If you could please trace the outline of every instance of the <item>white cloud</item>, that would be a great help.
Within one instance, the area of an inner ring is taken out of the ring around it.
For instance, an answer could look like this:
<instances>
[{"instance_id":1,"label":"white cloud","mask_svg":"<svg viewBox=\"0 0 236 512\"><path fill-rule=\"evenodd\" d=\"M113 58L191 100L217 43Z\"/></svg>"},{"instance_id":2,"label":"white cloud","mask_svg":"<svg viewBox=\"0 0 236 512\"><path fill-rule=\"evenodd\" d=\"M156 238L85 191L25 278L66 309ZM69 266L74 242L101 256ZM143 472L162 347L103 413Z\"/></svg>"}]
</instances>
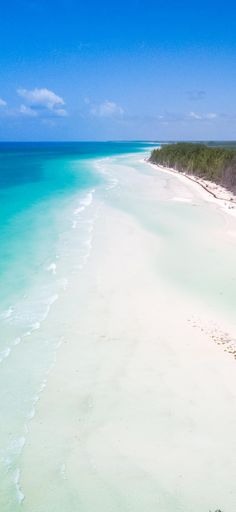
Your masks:
<instances>
[{"instance_id":1,"label":"white cloud","mask_svg":"<svg viewBox=\"0 0 236 512\"><path fill-rule=\"evenodd\" d=\"M55 114L60 117L66 117L68 115L68 111L67 113L66 109L62 109L56 108L58 109L54 109L54 114Z\"/></svg>"},{"instance_id":2,"label":"white cloud","mask_svg":"<svg viewBox=\"0 0 236 512\"><path fill-rule=\"evenodd\" d=\"M22 104L19 109L19 112L23 115L31 117L37 117L37 115L38 115L36 110L34 110L31 108L23 104Z\"/></svg>"},{"instance_id":3,"label":"white cloud","mask_svg":"<svg viewBox=\"0 0 236 512\"><path fill-rule=\"evenodd\" d=\"M217 118L218 117L217 114L212 112L204 114L199 114L194 112L190 112L189 116L193 119L198 120L212 120Z\"/></svg>"},{"instance_id":4,"label":"white cloud","mask_svg":"<svg viewBox=\"0 0 236 512\"><path fill-rule=\"evenodd\" d=\"M6 100L5 102L1 97L0 100L0 107L5 107L7 104Z\"/></svg>"},{"instance_id":5,"label":"white cloud","mask_svg":"<svg viewBox=\"0 0 236 512\"><path fill-rule=\"evenodd\" d=\"M96 117L107 118L118 117L123 115L124 111L122 107L115 103L116 102L106 100L102 103L97 105L92 105L90 109L90 114Z\"/></svg>"},{"instance_id":6,"label":"white cloud","mask_svg":"<svg viewBox=\"0 0 236 512\"><path fill-rule=\"evenodd\" d=\"M65 105L64 99L56 94L52 91L46 88L37 88L30 90L21 88L17 90L18 95L22 97L26 103L26 106L24 105L21 106L21 113L28 115L32 115L31 111L35 112L37 116L40 112L43 114L52 114L61 117L66 117L67 113L66 109L60 107Z\"/></svg>"},{"instance_id":7,"label":"white cloud","mask_svg":"<svg viewBox=\"0 0 236 512\"><path fill-rule=\"evenodd\" d=\"M36 88L32 90L22 89L18 89L17 91L20 96L24 98L27 102L28 103L33 106L42 106L51 109L58 105L64 105L65 103L63 99L52 91L46 88L42 88L40 89Z\"/></svg>"},{"instance_id":8,"label":"white cloud","mask_svg":"<svg viewBox=\"0 0 236 512\"><path fill-rule=\"evenodd\" d=\"M213 119L217 118L217 114L215 113L208 113L207 115L206 113L206 118L209 119Z\"/></svg>"},{"instance_id":9,"label":"white cloud","mask_svg":"<svg viewBox=\"0 0 236 512\"><path fill-rule=\"evenodd\" d=\"M191 118L198 120L201 120L202 118L202 116L194 112L190 112L190 114L189 114Z\"/></svg>"}]
</instances>

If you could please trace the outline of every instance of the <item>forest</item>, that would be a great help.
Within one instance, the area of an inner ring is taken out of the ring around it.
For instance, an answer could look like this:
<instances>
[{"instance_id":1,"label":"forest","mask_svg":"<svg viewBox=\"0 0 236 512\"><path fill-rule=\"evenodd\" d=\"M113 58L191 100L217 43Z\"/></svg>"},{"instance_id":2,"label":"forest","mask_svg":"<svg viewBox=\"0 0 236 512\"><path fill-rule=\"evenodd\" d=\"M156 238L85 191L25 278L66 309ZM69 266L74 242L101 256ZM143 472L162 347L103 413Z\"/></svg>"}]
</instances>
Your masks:
<instances>
[{"instance_id":1,"label":"forest","mask_svg":"<svg viewBox=\"0 0 236 512\"><path fill-rule=\"evenodd\" d=\"M236 148L216 146L212 146L201 143L193 143L179 143L163 144L161 147L152 151L149 161L166 167L173 168L178 171L197 176L207 180L212 181L223 186L234 193L236 193Z\"/></svg>"}]
</instances>

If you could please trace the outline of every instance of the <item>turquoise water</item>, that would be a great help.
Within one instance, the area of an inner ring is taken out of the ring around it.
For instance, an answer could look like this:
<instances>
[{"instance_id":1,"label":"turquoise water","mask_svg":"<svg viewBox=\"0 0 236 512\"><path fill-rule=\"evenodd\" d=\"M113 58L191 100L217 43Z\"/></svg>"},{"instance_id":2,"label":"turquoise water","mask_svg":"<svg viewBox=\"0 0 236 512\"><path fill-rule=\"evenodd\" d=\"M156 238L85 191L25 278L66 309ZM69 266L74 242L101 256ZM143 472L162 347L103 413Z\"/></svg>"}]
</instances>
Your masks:
<instances>
[{"instance_id":1,"label":"turquoise water","mask_svg":"<svg viewBox=\"0 0 236 512\"><path fill-rule=\"evenodd\" d=\"M97 172L94 164L97 159L127 153L143 152L146 147L146 143L0 143L0 274L1 278L0 297L0 402L1 411L0 438L0 511L13 512L21 502L21 493L18 483L19 476L18 461L27 433L27 422L33 418L39 394L45 385L47 375L53 362L55 350L60 343L59 334L43 334L40 329L52 306L65 291L68 283L76 269L83 267L89 252L93 222L97 213L93 199L98 190L105 187L108 178ZM76 244L76 252L69 249L72 242Z\"/></svg>"},{"instance_id":2,"label":"turquoise water","mask_svg":"<svg viewBox=\"0 0 236 512\"><path fill-rule=\"evenodd\" d=\"M55 216L60 208L63 208L74 193L79 193L99 185L101 178L91 170L90 162L93 158L108 156L115 153L141 151L145 144L111 143L68 143L62 144L52 143L2 144L0 146L0 232L1 236L0 265L1 284L0 299L1 306L5 303L5 307L11 307L9 303L13 294L21 293L28 283L29 278L34 275L50 256L55 248L55 244L59 236ZM42 236L44 240L44 245L41 244Z\"/></svg>"},{"instance_id":3,"label":"turquoise water","mask_svg":"<svg viewBox=\"0 0 236 512\"><path fill-rule=\"evenodd\" d=\"M123 308L122 285L112 286L112 277L118 265L112 250L117 246L126 277L125 254L134 250L134 263L140 260L133 283L138 285L140 279L147 301L153 287L158 300L158 283L182 300L196 298L207 311L211 310L220 317L233 318L236 290L234 225L228 224L218 207L203 200L197 192L191 193L187 184L181 185L178 178L167 175L143 163L143 157L151 146L146 143L109 143L0 144L0 271L1 275L0 310L0 512L52 512L143 511L148 503L152 512L156 511L158 502L166 512L186 511L188 502L194 511L198 510L196 498L185 498L190 486L183 484L184 496L179 495L169 487L162 489L162 470L149 467L148 459L154 448L148 441L150 429L155 449L156 441L165 449L165 432L158 441L156 433L162 421L167 422L166 412L155 408L166 396L170 402L168 375L170 368L169 345L178 370L180 356L175 332L160 338L158 308L149 327L147 303L128 302L133 290L126 289ZM112 447L110 443L118 436L112 422L115 418L122 427L124 419L124 453L111 461ZM146 348L149 335L160 346L151 372L145 369L145 361L153 358ZM179 407L182 401L181 379L189 365L178 373L180 388L176 403L177 423L167 423L178 435ZM147 465L147 471L136 460L140 455L139 435L144 441L143 463ZM146 260L145 235L156 239ZM105 249L109 254L103 254L112 268L104 269L97 261ZM141 387L136 397L128 395L134 384L133 373ZM111 420L110 439L105 430L100 443L101 427ZM133 368L132 357L139 354L140 343L145 346ZM112 237L110 245L104 242L105 233ZM123 215L124 236L118 230ZM198 430L192 445L198 447ZM97 456L99 471L93 459L94 451ZM132 234L141 228L138 240ZM166 351L162 368L159 361ZM130 265L127 280L134 269ZM214 469L218 474L218 465L214 463ZM200 393L199 404L205 396ZM213 405L208 401L205 409ZM171 331L168 318L167 330ZM78 475L72 468L79 468ZM139 322L143 327L139 334ZM110 462L106 468L106 456Z\"/></svg>"}]
</instances>

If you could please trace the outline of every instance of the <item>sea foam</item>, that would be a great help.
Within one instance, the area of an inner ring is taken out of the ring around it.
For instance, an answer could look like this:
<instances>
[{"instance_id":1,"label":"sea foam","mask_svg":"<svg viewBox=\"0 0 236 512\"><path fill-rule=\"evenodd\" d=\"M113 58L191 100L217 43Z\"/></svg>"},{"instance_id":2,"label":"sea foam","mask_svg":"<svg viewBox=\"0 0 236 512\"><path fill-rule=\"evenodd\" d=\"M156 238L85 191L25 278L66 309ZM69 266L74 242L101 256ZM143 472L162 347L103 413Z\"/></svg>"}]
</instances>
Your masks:
<instances>
[{"instance_id":1,"label":"sea foam","mask_svg":"<svg viewBox=\"0 0 236 512\"><path fill-rule=\"evenodd\" d=\"M10 306L7 310L0 314L0 319L4 319L3 320L10 318L14 310L12 306Z\"/></svg>"},{"instance_id":2,"label":"sea foam","mask_svg":"<svg viewBox=\"0 0 236 512\"><path fill-rule=\"evenodd\" d=\"M57 266L55 262L52 262L47 268L47 270L52 272L53 276L54 275L56 274L56 270Z\"/></svg>"},{"instance_id":3,"label":"sea foam","mask_svg":"<svg viewBox=\"0 0 236 512\"><path fill-rule=\"evenodd\" d=\"M22 491L20 483L20 471L17 467L17 469L14 476L14 481L16 488L17 499L18 503L22 503L25 497L23 492Z\"/></svg>"},{"instance_id":4,"label":"sea foam","mask_svg":"<svg viewBox=\"0 0 236 512\"><path fill-rule=\"evenodd\" d=\"M6 347L3 351L0 352L0 363L10 355L11 349L10 347Z\"/></svg>"},{"instance_id":5,"label":"sea foam","mask_svg":"<svg viewBox=\"0 0 236 512\"><path fill-rule=\"evenodd\" d=\"M92 201L93 201L93 197L95 190L94 188L93 190L92 190L86 194L86 196L80 200L80 206L74 210L74 214L76 215L84 210L87 206L91 205Z\"/></svg>"}]
</instances>

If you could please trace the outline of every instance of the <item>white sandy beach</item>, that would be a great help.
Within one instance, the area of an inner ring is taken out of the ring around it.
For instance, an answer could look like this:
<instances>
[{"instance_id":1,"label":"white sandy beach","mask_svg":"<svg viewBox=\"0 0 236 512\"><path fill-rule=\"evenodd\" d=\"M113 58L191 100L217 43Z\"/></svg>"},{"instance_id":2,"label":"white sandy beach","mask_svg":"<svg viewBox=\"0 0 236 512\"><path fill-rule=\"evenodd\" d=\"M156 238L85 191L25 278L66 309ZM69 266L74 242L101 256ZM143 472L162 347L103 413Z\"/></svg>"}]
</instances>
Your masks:
<instances>
[{"instance_id":1,"label":"white sandy beach","mask_svg":"<svg viewBox=\"0 0 236 512\"><path fill-rule=\"evenodd\" d=\"M100 161L100 170L111 177L106 190L95 198L98 207L90 256L85 267L72 272L67 291L52 309L41 329L61 339L54 365L36 408L36 414L28 426L29 430L22 455L19 487L24 495L21 505L23 512L145 512L207 512L219 509L225 512L235 512L236 494L235 482L236 460L236 363L234 355L225 350L225 343L231 346L236 335L231 313L221 307L217 294L228 275L219 270L219 282L214 290L204 289L204 281L210 267L208 257L213 259L212 280L218 273L217 257L221 258L222 243L229 264L236 248L236 239L225 232L226 214L216 206L208 204L192 184L183 183L175 176L165 177L156 175L148 165L139 163L137 156ZM187 259L193 256L182 246L181 232L189 247L194 239L205 257L205 270L200 261L189 266ZM194 236L189 230L188 216L193 215ZM173 244L177 252L172 252L170 241L176 234L181 238ZM232 217L228 231L236 233L236 223ZM191 282L190 273L196 267L197 284ZM204 217L210 208L209 219L204 230ZM158 220L159 232L151 223ZM187 260L181 263L182 250Z\"/></svg>"},{"instance_id":2,"label":"white sandy beach","mask_svg":"<svg viewBox=\"0 0 236 512\"><path fill-rule=\"evenodd\" d=\"M202 190L205 198L210 201L214 201L218 205L223 208L231 214L236 216L236 196L231 191L220 185L211 181L202 178L195 175L183 172L179 173L176 169L163 166L159 164L154 164L146 160L146 162L154 168L158 168L164 172L171 173L177 176L179 179L188 180L198 185Z\"/></svg>"}]
</instances>

